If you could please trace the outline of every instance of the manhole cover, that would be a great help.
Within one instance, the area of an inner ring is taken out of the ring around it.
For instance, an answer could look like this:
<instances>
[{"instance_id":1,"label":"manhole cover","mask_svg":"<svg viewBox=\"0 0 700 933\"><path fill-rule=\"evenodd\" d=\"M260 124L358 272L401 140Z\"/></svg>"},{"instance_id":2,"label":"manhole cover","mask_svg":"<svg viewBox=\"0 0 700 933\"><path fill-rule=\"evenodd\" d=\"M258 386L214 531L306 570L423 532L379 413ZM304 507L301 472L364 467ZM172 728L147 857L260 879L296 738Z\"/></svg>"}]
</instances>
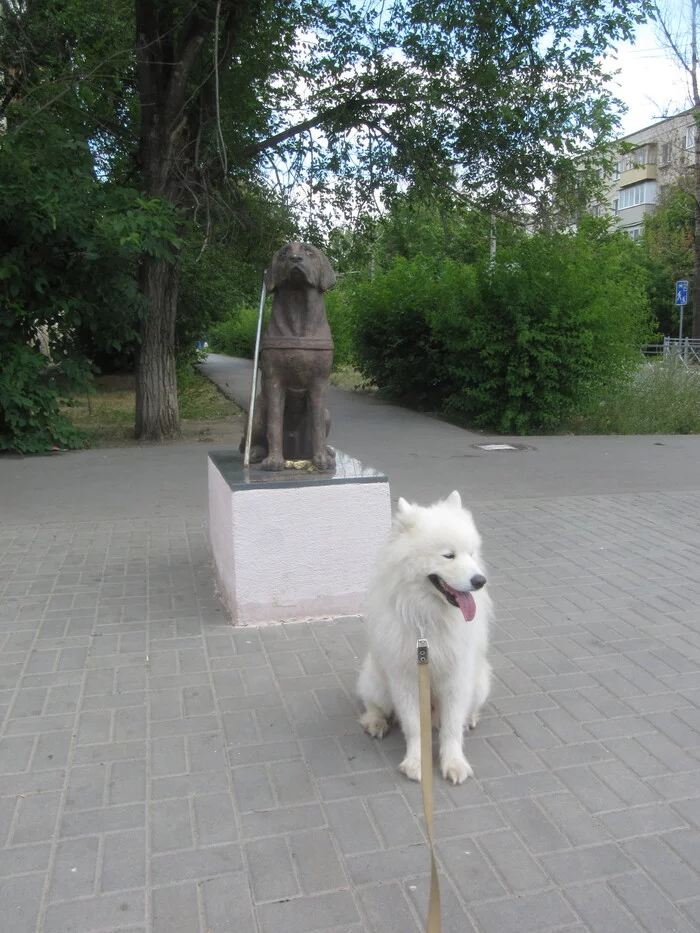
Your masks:
<instances>
[{"instance_id":1,"label":"manhole cover","mask_svg":"<svg viewBox=\"0 0 700 933\"><path fill-rule=\"evenodd\" d=\"M471 445L477 449L487 451L511 451L534 450L534 447L522 444L510 445L512 444L501 444L494 443L488 444Z\"/></svg>"}]
</instances>

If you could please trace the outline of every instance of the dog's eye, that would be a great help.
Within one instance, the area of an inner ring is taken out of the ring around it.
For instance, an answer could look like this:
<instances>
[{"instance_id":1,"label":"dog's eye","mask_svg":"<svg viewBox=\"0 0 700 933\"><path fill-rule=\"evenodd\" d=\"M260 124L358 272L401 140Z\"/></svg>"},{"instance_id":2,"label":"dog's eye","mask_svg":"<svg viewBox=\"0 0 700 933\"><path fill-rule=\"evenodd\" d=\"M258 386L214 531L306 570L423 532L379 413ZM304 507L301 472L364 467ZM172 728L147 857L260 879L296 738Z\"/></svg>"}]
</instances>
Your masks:
<instances>
[{"instance_id":1,"label":"dog's eye","mask_svg":"<svg viewBox=\"0 0 700 933\"><path fill-rule=\"evenodd\" d=\"M455 553L451 551L442 554L443 557L451 560L455 558Z\"/></svg>"}]
</instances>

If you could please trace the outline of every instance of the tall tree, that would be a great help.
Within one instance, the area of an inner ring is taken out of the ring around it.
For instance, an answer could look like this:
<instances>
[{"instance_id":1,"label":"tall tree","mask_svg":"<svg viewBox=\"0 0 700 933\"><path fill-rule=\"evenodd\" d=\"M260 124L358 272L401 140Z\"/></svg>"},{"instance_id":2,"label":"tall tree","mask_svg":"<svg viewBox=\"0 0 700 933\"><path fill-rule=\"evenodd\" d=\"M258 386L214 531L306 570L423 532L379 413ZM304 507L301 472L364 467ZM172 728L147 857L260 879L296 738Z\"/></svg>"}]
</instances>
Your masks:
<instances>
[{"instance_id":1,"label":"tall tree","mask_svg":"<svg viewBox=\"0 0 700 933\"><path fill-rule=\"evenodd\" d=\"M654 3L653 12L659 38L685 73L687 78L688 95L691 105L695 122L694 161L693 167L695 212L693 277L692 288L692 337L700 340L700 86L698 72L700 64L699 32L700 20L700 0L683 0L672 5Z\"/></svg>"}]
</instances>

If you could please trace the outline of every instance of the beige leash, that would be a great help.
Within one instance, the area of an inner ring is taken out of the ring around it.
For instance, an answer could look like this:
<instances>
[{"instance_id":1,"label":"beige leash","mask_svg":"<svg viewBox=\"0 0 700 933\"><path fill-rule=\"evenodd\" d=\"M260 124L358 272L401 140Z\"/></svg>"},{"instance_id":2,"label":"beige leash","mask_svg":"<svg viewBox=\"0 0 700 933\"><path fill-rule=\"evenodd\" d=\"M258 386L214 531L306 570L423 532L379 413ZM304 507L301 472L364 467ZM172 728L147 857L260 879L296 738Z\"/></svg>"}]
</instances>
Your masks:
<instances>
[{"instance_id":1,"label":"beige leash","mask_svg":"<svg viewBox=\"0 0 700 933\"><path fill-rule=\"evenodd\" d=\"M440 894L434 845L433 820L433 773L432 750L432 724L428 641L420 637L417 644L421 738L421 761L422 797L425 820L431 856L431 879L426 933L441 933L441 925Z\"/></svg>"}]
</instances>

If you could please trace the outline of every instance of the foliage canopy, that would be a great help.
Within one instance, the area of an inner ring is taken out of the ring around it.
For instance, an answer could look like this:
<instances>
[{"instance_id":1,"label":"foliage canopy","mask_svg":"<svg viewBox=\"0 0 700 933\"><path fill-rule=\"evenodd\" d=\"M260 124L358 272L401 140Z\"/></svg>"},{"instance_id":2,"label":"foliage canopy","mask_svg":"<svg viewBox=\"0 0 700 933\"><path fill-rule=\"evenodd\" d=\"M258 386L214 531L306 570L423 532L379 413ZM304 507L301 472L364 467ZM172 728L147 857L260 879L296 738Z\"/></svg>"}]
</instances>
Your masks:
<instances>
[{"instance_id":1,"label":"foliage canopy","mask_svg":"<svg viewBox=\"0 0 700 933\"><path fill-rule=\"evenodd\" d=\"M531 0L521 3L510 0L395 0L390 5L376 0L192 0L185 5L164 0L34 0L27 4L3 0L0 17L1 186L25 169L24 195L12 194L7 211L14 211L12 241L3 243L6 276L0 315L17 340L34 326L49 325L62 345L86 329L114 349L138 327L137 430L152 438L178 433L175 346L188 344L203 326L197 311L216 302L203 279L215 252L197 267L203 248L222 243L221 261L257 265L297 223L318 243L328 216L342 217L347 227L386 206L403 190L458 197L491 210L510 210L516 198L535 197L549 174L574 177L576 156L586 149L601 152L615 125L615 107L602 82L604 53L647 14L647 0ZM53 262L67 272L57 291L39 291L40 271L31 264L35 245L54 241ZM19 224L23 204L39 209L41 225ZM259 218L275 217L254 249L250 235ZM226 273L213 271L224 297L236 291ZM279 212L266 209L274 190ZM31 283L13 295L18 279Z\"/></svg>"}]
</instances>

